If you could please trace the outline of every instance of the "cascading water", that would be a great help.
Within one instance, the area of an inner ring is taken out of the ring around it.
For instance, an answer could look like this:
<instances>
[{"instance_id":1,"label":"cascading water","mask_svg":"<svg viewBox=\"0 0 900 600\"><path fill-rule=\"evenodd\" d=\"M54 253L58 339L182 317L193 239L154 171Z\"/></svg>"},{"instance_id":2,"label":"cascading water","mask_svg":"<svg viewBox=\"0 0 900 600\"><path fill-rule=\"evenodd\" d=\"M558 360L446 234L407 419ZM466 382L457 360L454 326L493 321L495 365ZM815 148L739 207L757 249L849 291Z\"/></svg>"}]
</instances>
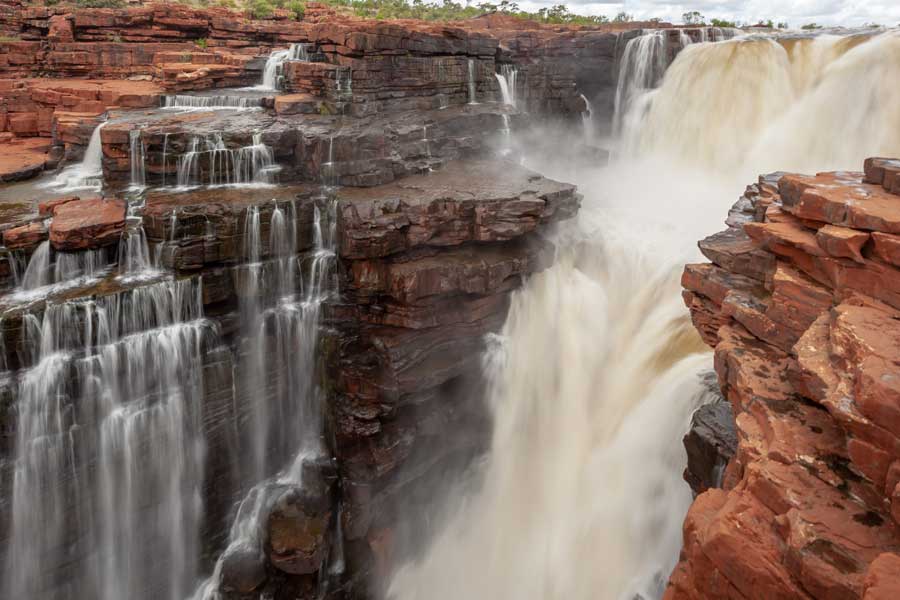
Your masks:
<instances>
[{"instance_id":1,"label":"cascading water","mask_svg":"<svg viewBox=\"0 0 900 600\"><path fill-rule=\"evenodd\" d=\"M586 142L590 142L593 138L594 127L593 120L593 109L591 104L587 97L580 93L580 97L583 101L585 105L585 110L581 114L584 136Z\"/></svg>"},{"instance_id":2,"label":"cascading water","mask_svg":"<svg viewBox=\"0 0 900 600\"><path fill-rule=\"evenodd\" d=\"M261 90L280 90L283 86L283 73L284 63L291 60L305 61L309 60L306 44L293 44L286 50L273 51L268 58L263 71L263 79L262 83L254 88Z\"/></svg>"},{"instance_id":3,"label":"cascading water","mask_svg":"<svg viewBox=\"0 0 900 600\"><path fill-rule=\"evenodd\" d=\"M252 136L252 145L236 148L228 148L220 134L203 137L192 137L190 144L190 149L178 159L176 181L178 187L191 187L201 185L246 185L250 184L267 185L274 183L278 167L274 159L274 153L271 148L263 143L261 134L257 133Z\"/></svg>"},{"instance_id":4,"label":"cascading water","mask_svg":"<svg viewBox=\"0 0 900 600\"><path fill-rule=\"evenodd\" d=\"M168 95L162 98L162 108L174 110L258 110L262 108L261 98L250 96L218 95L214 96Z\"/></svg>"},{"instance_id":5,"label":"cascading water","mask_svg":"<svg viewBox=\"0 0 900 600\"><path fill-rule=\"evenodd\" d=\"M258 481L241 503L229 535L229 542L210 577L195 591L194 600L219 600L222 562L235 555L260 556L263 552L261 531L273 492L286 486L303 486L303 466L323 454L320 394L314 375L320 309L334 289L336 227L335 202L327 200L326 211L316 203L313 219L313 251L307 260L298 262L294 204L272 209L268 245L261 238L260 207L249 207L246 217L245 232L247 262L242 280L241 309L245 347L241 371L246 393L258 397L262 389L267 397L257 404L252 415L251 460L248 471L252 481ZM273 258L263 261L266 246ZM267 479L277 468L278 476Z\"/></svg>"},{"instance_id":6,"label":"cascading water","mask_svg":"<svg viewBox=\"0 0 900 600\"><path fill-rule=\"evenodd\" d=\"M469 104L477 104L476 79L476 67L474 59L468 59L467 68L468 101Z\"/></svg>"},{"instance_id":7,"label":"cascading water","mask_svg":"<svg viewBox=\"0 0 900 600\"><path fill-rule=\"evenodd\" d=\"M631 157L664 153L690 165L716 168L746 181L760 173L781 170L816 172L825 170L858 168L866 156L899 154L900 106L888 100L893 92L889 82L899 68L900 32L890 32L808 38L741 38L715 44L693 45L681 52L666 74L662 87L645 96L643 116L629 119L629 125L623 132L623 154Z\"/></svg>"},{"instance_id":8,"label":"cascading water","mask_svg":"<svg viewBox=\"0 0 900 600\"><path fill-rule=\"evenodd\" d=\"M131 182L130 186L132 190L139 191L144 189L146 183L145 168L145 149L142 137L142 131L139 129L131 129L129 133L130 172Z\"/></svg>"},{"instance_id":9,"label":"cascading water","mask_svg":"<svg viewBox=\"0 0 900 600\"><path fill-rule=\"evenodd\" d=\"M700 259L694 241L718 229L730 203L757 174L772 170L857 169L865 156L900 154L900 112L891 83L900 77L900 33L890 32L874 36L800 41L768 38L746 38L714 44L693 44L680 53L658 89L634 95L625 152L607 168L588 173L548 160L546 151L531 159L544 173L578 183L585 197L577 222L553 236L558 248L556 265L534 277L514 296L507 322L486 360L490 403L495 419L491 452L477 471L482 486L464 497L440 520L424 552L413 541L408 563L399 564L386 593L393 600L514 598L524 600L623 600L659 598L681 546L681 525L692 495L680 477L686 459L680 442L693 410L714 395L699 376L713 361L697 337L681 302L678 279L685 261ZM785 49L795 43L836 45L833 51ZM799 79L793 73L814 68ZM804 62L809 56L832 58Z\"/></svg>"},{"instance_id":10,"label":"cascading water","mask_svg":"<svg viewBox=\"0 0 900 600\"><path fill-rule=\"evenodd\" d=\"M104 121L95 128L90 138L81 163L64 168L46 187L55 188L62 192L89 190L98 190L102 188L103 179L101 130L109 121Z\"/></svg>"},{"instance_id":11,"label":"cascading water","mask_svg":"<svg viewBox=\"0 0 900 600\"><path fill-rule=\"evenodd\" d=\"M109 268L108 254L105 248L71 252L54 251L49 241L43 241L37 247L31 256L14 292L8 299L14 302L46 294L48 286L65 287L83 285L105 274Z\"/></svg>"},{"instance_id":12,"label":"cascading water","mask_svg":"<svg viewBox=\"0 0 900 600\"><path fill-rule=\"evenodd\" d=\"M517 85L518 69L513 65L502 65L500 73L495 73L501 93L503 103L509 106L517 107Z\"/></svg>"},{"instance_id":13,"label":"cascading water","mask_svg":"<svg viewBox=\"0 0 900 600\"><path fill-rule=\"evenodd\" d=\"M204 448L200 425L200 410L203 405L203 355L217 338L213 326L203 319L199 282L168 280L111 295L47 305L42 315L30 315L27 341L36 364L21 375L10 535L2 588L4 598L62 597L113 600L143 596L172 600L183 600L197 576Z\"/></svg>"},{"instance_id":14,"label":"cascading water","mask_svg":"<svg viewBox=\"0 0 900 600\"><path fill-rule=\"evenodd\" d=\"M654 88L662 78L667 66L667 31L648 31L634 38L627 43L618 67L619 72L615 97L613 124L616 134L621 131L624 118L639 96Z\"/></svg>"}]
</instances>

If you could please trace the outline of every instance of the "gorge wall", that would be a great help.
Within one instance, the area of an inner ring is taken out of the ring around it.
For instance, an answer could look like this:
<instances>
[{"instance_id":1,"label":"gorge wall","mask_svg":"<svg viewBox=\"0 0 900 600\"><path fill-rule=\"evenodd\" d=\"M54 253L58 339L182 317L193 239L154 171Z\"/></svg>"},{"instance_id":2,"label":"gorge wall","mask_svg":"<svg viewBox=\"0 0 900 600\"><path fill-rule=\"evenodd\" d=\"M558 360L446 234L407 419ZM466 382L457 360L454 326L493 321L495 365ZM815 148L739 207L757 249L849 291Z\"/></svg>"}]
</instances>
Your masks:
<instances>
[{"instance_id":1,"label":"gorge wall","mask_svg":"<svg viewBox=\"0 0 900 600\"><path fill-rule=\"evenodd\" d=\"M900 560L900 484L900 431L897 426L898 259L895 251L898 229L897 160L867 159L864 172L831 172L811 176L779 173L761 177L732 208L724 231L700 241L700 250L712 263L688 265L683 275L684 297L698 331L715 351L715 368L730 410L719 408L715 428L697 422L688 437L689 467L698 495L684 524L684 547L665 598L850 598L883 599L897 597Z\"/></svg>"}]
</instances>

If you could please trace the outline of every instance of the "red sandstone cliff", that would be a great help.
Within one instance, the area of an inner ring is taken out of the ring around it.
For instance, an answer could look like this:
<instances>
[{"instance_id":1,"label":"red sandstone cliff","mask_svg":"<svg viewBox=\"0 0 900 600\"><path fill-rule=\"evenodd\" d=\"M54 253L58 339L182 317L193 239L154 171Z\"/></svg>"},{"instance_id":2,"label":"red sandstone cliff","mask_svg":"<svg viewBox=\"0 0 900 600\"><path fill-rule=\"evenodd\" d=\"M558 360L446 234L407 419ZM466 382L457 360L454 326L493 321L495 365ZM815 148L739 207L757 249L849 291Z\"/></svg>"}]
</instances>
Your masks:
<instances>
[{"instance_id":1,"label":"red sandstone cliff","mask_svg":"<svg viewBox=\"0 0 900 600\"><path fill-rule=\"evenodd\" d=\"M900 597L900 322L900 162L869 158L864 173L824 173L813 176L774 174L750 186L729 214L727 230L700 241L700 248L713 264L687 265L683 276L684 296L698 331L715 350L715 366L723 392L732 407L737 433L737 453L727 466L722 489L710 489L697 497L684 523L684 548L665 598L837 598L894 599Z\"/></svg>"}]
</instances>

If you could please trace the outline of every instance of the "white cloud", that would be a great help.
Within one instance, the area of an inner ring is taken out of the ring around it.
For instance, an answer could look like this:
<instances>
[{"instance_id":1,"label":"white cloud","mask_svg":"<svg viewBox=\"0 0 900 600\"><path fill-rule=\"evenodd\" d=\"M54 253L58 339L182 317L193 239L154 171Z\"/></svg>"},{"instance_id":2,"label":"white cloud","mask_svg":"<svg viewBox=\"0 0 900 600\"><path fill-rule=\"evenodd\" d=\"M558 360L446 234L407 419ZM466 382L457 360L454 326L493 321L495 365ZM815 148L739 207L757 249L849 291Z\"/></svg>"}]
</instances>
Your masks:
<instances>
[{"instance_id":1,"label":"white cloud","mask_svg":"<svg viewBox=\"0 0 900 600\"><path fill-rule=\"evenodd\" d=\"M900 2L894 0L683 0L674 2L670 0L625 0L618 2L597 2L593 0L577 0L566 2L551 0L523 0L518 3L523 9L534 10L562 3L567 5L570 11L581 14L603 14L611 17L620 12L624 11L638 19L660 18L671 22L681 22L681 14L696 9L708 19L717 18L748 23L771 19L776 22L788 22L793 28L811 22L834 26L859 26L870 23L892 26L900 25Z\"/></svg>"}]
</instances>

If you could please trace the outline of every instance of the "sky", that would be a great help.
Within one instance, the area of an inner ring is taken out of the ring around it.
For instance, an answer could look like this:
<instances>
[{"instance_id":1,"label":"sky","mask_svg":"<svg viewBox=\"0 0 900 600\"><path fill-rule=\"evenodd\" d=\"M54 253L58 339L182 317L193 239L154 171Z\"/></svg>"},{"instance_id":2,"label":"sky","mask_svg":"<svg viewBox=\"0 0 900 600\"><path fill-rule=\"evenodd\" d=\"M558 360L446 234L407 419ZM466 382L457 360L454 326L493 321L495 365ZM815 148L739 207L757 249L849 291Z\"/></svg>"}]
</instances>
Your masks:
<instances>
[{"instance_id":1,"label":"sky","mask_svg":"<svg viewBox=\"0 0 900 600\"><path fill-rule=\"evenodd\" d=\"M774 22L787 22L791 27L798 28L804 24L813 22L822 25L860 26L872 23L894 26L900 24L900 0L684 0L678 3L667 0L626 0L615 3L595 2L591 0L520 0L519 4L523 9L531 11L557 4L566 4L571 12L581 14L603 14L611 17L623 11L640 20L657 17L670 22L681 22L681 15L686 12L696 10L709 19L716 18L747 23L770 19Z\"/></svg>"}]
</instances>

